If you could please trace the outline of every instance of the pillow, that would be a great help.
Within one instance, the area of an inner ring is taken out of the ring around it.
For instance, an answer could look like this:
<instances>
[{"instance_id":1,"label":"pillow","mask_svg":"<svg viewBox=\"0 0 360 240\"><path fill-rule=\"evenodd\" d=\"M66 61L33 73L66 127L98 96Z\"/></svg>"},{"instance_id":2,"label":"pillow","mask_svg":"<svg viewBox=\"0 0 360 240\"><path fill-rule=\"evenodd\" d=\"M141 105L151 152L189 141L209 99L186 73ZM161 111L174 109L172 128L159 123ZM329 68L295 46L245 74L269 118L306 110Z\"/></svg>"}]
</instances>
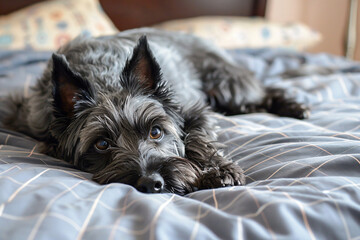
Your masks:
<instances>
[{"instance_id":1,"label":"pillow","mask_svg":"<svg viewBox=\"0 0 360 240\"><path fill-rule=\"evenodd\" d=\"M29 48L37 50L55 50L68 41L80 34L96 36L100 35L113 34L118 31L113 24L102 10L98 0L56 0L38 3L25 8L5 16L0 16L0 49L20 49Z\"/></svg>"},{"instance_id":2,"label":"pillow","mask_svg":"<svg viewBox=\"0 0 360 240\"><path fill-rule=\"evenodd\" d=\"M285 24L273 23L261 18L229 17L208 17L201 17L178 20L168 21L154 26L161 29L176 31L181 31L193 34L207 39L222 47L230 49L247 47L248 48L277 47L292 48L298 50L303 50L312 46L319 42L321 38L320 34L304 25L299 23Z\"/></svg>"}]
</instances>

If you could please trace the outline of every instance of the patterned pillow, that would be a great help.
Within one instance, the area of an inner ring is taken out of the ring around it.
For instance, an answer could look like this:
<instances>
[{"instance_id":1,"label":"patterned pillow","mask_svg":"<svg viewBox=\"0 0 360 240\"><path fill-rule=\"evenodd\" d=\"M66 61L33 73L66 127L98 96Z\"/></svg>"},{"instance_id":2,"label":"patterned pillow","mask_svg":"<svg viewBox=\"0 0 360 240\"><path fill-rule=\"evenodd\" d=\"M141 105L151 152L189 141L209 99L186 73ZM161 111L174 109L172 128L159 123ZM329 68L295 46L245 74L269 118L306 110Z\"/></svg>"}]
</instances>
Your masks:
<instances>
[{"instance_id":1,"label":"patterned pillow","mask_svg":"<svg viewBox=\"0 0 360 240\"><path fill-rule=\"evenodd\" d=\"M306 26L298 23L288 24L281 24L273 23L261 18L229 17L198 17L196 18L168 21L154 26L163 29L177 31L181 31L194 34L212 41L219 46L230 49L245 47L251 48L272 47L277 47L292 48L298 50L303 50L314 45L320 41L321 37L319 33L312 30Z\"/></svg>"},{"instance_id":2,"label":"patterned pillow","mask_svg":"<svg viewBox=\"0 0 360 240\"><path fill-rule=\"evenodd\" d=\"M99 0L54 0L39 3L20 10L8 15L0 17L0 49L20 49L29 48L39 50L54 50L66 42L80 34L96 36L116 33L118 31L110 20L103 11L98 1Z\"/></svg>"}]
</instances>

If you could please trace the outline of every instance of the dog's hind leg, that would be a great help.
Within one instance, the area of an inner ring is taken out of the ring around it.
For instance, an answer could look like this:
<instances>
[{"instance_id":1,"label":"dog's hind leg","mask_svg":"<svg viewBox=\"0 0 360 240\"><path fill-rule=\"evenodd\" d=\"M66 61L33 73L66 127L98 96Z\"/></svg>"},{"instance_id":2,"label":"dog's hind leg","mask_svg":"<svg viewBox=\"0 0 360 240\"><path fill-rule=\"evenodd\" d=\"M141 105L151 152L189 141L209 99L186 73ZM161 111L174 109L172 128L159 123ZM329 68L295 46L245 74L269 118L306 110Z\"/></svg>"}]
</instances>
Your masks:
<instances>
[{"instance_id":1,"label":"dog's hind leg","mask_svg":"<svg viewBox=\"0 0 360 240\"><path fill-rule=\"evenodd\" d=\"M215 124L214 119L210 117L211 112L209 108L205 107L200 104L197 104L183 111L183 114L185 122L184 126L185 138L184 136L185 152L186 158L195 164L201 171L200 176L195 187L198 189L205 189L229 186L240 185L245 185L245 178L242 169L235 163L222 154L223 145L216 141L216 134L214 128Z\"/></svg>"},{"instance_id":2,"label":"dog's hind leg","mask_svg":"<svg viewBox=\"0 0 360 240\"><path fill-rule=\"evenodd\" d=\"M257 108L262 109L270 113L273 113L282 116L296 118L300 119L304 119L309 117L310 113L309 109L303 104L298 103L294 99L290 97L286 97L285 89L275 88L266 88L266 93L260 105L256 105Z\"/></svg>"},{"instance_id":3,"label":"dog's hind leg","mask_svg":"<svg viewBox=\"0 0 360 240\"><path fill-rule=\"evenodd\" d=\"M221 56L214 53L208 53L202 57L203 61L197 60L194 64L200 73L201 78L203 85L203 91L207 94L209 105L216 111L229 115L257 112L267 112L276 114L280 116L292 117L301 119L306 118L308 113L307 109L304 105L297 103L294 99L287 97L284 90L272 88L265 88L254 76L249 70L242 66L229 61Z\"/></svg>"}]
</instances>

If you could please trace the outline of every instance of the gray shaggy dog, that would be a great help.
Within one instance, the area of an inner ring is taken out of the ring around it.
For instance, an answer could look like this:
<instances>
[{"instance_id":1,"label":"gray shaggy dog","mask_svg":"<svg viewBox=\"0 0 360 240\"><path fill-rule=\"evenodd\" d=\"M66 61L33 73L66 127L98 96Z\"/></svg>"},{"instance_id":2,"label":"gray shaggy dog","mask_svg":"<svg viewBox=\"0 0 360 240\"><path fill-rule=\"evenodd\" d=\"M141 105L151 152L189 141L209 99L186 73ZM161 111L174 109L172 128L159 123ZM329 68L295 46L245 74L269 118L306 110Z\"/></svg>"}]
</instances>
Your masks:
<instances>
[{"instance_id":1,"label":"gray shaggy dog","mask_svg":"<svg viewBox=\"0 0 360 240\"><path fill-rule=\"evenodd\" d=\"M93 173L93 180L101 184L116 182L132 185L141 192L152 193L170 192L183 195L196 190L246 184L242 169L221 153L222 145L217 142L214 119L211 115L213 110L228 114L236 114L263 111L291 117L304 118L306 109L291 99L286 99L282 90L264 88L246 68L236 65L226 52L198 38L188 35L144 28L125 31L113 36L94 38L79 37L62 47L52 56L45 71L32 90L32 95L28 98L20 97L8 99L5 119L3 123L6 127L22 132L42 142L42 152L66 160L82 170Z\"/></svg>"}]
</instances>

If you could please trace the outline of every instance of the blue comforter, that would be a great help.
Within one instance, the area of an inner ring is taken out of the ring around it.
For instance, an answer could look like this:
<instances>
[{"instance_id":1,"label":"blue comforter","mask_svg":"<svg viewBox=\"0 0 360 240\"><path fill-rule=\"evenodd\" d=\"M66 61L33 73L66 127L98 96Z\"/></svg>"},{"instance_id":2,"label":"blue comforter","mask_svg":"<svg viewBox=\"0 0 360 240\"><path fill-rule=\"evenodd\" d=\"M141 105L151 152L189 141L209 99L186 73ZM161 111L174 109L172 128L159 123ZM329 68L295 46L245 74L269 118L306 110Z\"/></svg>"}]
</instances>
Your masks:
<instances>
[{"instance_id":1,"label":"blue comforter","mask_svg":"<svg viewBox=\"0 0 360 240\"><path fill-rule=\"evenodd\" d=\"M311 114L309 119L299 120L262 113L226 117L214 113L214 118L218 119L220 141L227 145L227 153L245 170L247 185L195 192L183 197L170 194L144 194L127 185L117 183L101 186L91 181L91 175L77 170L63 161L38 153L36 141L20 134L2 129L0 133L0 239L197 239L360 239L360 64L325 54L314 55L275 49L240 50L230 52L238 62L247 66L267 85L285 88L289 95L310 106ZM0 52L0 97L4 97L9 91L17 90L29 95L29 87L41 73L51 53L21 52ZM290 72L300 70L307 75L294 77Z\"/></svg>"}]
</instances>

